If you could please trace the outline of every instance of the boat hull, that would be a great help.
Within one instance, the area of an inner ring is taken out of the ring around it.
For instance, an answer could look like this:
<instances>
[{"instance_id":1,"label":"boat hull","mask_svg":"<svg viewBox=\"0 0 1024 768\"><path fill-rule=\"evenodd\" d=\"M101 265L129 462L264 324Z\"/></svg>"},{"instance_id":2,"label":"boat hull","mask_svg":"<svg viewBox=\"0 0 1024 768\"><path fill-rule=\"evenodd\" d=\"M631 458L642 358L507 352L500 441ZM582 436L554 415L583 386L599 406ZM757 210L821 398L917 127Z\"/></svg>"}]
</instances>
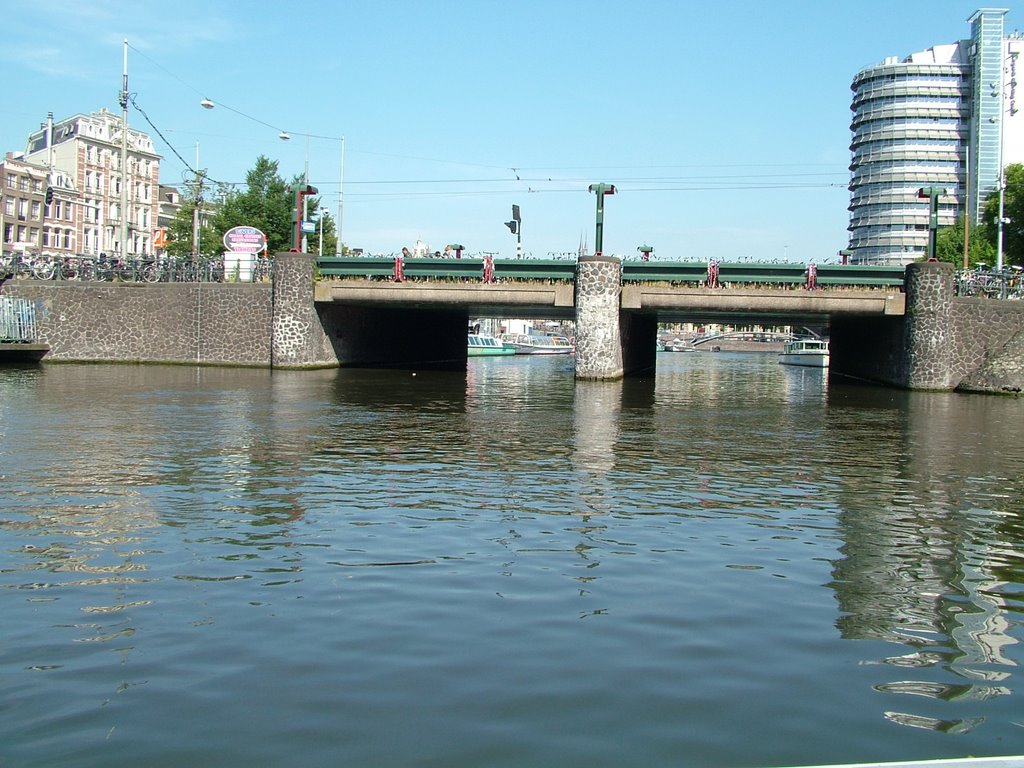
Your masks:
<instances>
[{"instance_id":1,"label":"boat hull","mask_svg":"<svg viewBox=\"0 0 1024 768\"><path fill-rule=\"evenodd\" d=\"M516 355L557 355L572 354L574 350L573 346L565 337L553 336L544 336L533 334L508 334L501 337L504 345L514 348Z\"/></svg>"},{"instance_id":2,"label":"boat hull","mask_svg":"<svg viewBox=\"0 0 1024 768\"><path fill-rule=\"evenodd\" d=\"M467 357L483 357L510 356L516 353L515 349L492 336L481 334L469 334L467 341Z\"/></svg>"},{"instance_id":3,"label":"boat hull","mask_svg":"<svg viewBox=\"0 0 1024 768\"><path fill-rule=\"evenodd\" d=\"M491 348L467 347L467 357L489 357L512 356L516 354L515 349L505 348Z\"/></svg>"},{"instance_id":4,"label":"boat hull","mask_svg":"<svg viewBox=\"0 0 1024 768\"><path fill-rule=\"evenodd\" d=\"M829 367L829 355L826 353L800 353L788 354L784 353L779 355L779 363L783 365L817 368L825 368Z\"/></svg>"}]
</instances>

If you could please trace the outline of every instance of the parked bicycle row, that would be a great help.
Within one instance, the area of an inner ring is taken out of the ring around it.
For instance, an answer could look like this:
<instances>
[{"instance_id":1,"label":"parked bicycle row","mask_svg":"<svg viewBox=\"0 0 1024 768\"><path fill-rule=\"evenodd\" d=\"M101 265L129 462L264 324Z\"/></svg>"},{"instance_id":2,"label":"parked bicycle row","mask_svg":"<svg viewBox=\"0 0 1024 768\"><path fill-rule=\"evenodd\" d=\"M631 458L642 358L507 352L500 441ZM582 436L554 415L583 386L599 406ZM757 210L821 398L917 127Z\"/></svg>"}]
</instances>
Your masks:
<instances>
[{"instance_id":1,"label":"parked bicycle row","mask_svg":"<svg viewBox=\"0 0 1024 768\"><path fill-rule=\"evenodd\" d=\"M257 282L269 279L272 268L272 259L266 256L254 257L251 264L242 270L237 264L226 271L223 258L190 258L150 257L127 259L102 253L97 256L54 256L5 253L0 259L0 276L40 280L78 281L165 282L218 282L243 280Z\"/></svg>"},{"instance_id":2,"label":"parked bicycle row","mask_svg":"<svg viewBox=\"0 0 1024 768\"><path fill-rule=\"evenodd\" d=\"M1006 299L1024 299L1024 280L1022 280L1022 267L1013 265L1000 270L991 269L984 265L980 265L974 269L958 271L955 278L955 288L957 296L973 296Z\"/></svg>"}]
</instances>

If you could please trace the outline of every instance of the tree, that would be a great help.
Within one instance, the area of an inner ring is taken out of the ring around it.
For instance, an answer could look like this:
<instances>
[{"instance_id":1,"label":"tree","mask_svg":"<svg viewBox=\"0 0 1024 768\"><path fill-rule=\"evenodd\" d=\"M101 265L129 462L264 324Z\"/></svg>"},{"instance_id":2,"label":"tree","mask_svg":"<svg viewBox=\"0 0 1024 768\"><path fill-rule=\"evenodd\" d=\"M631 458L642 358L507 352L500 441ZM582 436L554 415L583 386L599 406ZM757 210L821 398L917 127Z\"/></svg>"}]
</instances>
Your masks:
<instances>
[{"instance_id":1,"label":"tree","mask_svg":"<svg viewBox=\"0 0 1024 768\"><path fill-rule=\"evenodd\" d=\"M292 226L291 197L284 179L278 174L278 163L262 155L257 158L255 166L246 174L246 186L244 190L234 190L227 195L212 219L211 225L223 238L223 233L235 226L253 226L267 235L269 253L290 249L292 242Z\"/></svg>"},{"instance_id":2,"label":"tree","mask_svg":"<svg viewBox=\"0 0 1024 768\"><path fill-rule=\"evenodd\" d=\"M1005 167L1005 185L1003 197L1003 255L1005 264L1024 265L1024 164L1014 163ZM997 189L986 198L983 214L983 219L988 230L989 237L994 250L997 236L997 222L999 207L999 194ZM989 263L994 263L995 256Z\"/></svg>"},{"instance_id":3,"label":"tree","mask_svg":"<svg viewBox=\"0 0 1024 768\"><path fill-rule=\"evenodd\" d=\"M235 226L249 226L257 228L267 236L269 253L291 250L294 244L295 197L289 186L279 173L277 162L260 155L247 175L244 189L231 190L225 187L215 191L205 185L203 209L207 222L200 229L200 253L205 257L219 256L223 251L223 234ZM192 254L193 222L198 185L190 184L184 191L181 205L169 228L168 254L180 257ZM334 220L320 206L320 198L311 196L308 200L309 219L317 224L315 232L308 235L309 250L315 253L320 241L320 218L323 217L323 250L325 255L335 254L337 238ZM299 175L292 179L291 186L304 186L303 177ZM214 199L220 200L217 204L210 203Z\"/></svg>"},{"instance_id":4,"label":"tree","mask_svg":"<svg viewBox=\"0 0 1024 768\"><path fill-rule=\"evenodd\" d=\"M964 238L964 216L960 215L954 225L943 228L937 232L936 241L936 257L941 261L952 263L960 269L963 264ZM969 265L973 267L978 264L993 265L995 248L988 240L986 226L971 227L969 239Z\"/></svg>"}]
</instances>

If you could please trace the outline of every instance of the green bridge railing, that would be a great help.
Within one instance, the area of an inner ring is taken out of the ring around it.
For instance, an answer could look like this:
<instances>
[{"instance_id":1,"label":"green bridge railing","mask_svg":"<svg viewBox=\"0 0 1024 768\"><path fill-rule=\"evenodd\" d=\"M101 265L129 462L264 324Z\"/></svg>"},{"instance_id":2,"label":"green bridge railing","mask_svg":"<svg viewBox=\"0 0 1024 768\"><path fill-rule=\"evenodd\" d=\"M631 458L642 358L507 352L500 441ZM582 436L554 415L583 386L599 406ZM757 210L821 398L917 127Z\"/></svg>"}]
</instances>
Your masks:
<instances>
[{"instance_id":1,"label":"green bridge railing","mask_svg":"<svg viewBox=\"0 0 1024 768\"><path fill-rule=\"evenodd\" d=\"M666 282L675 285L689 285L801 287L902 287L904 282L904 266L871 266L827 264L814 266L813 275L808 276L809 265L791 263L722 262L710 267L709 263L690 261L647 261L623 260L622 279L624 283ZM475 258L431 258L407 258L403 262L404 280L462 280L483 281L488 268L487 259ZM567 259L492 259L493 280L500 282L541 280L546 281L571 281L575 279L576 261ZM355 278L393 280L395 276L395 259L390 256L327 256L316 259L320 276L326 278Z\"/></svg>"}]
</instances>

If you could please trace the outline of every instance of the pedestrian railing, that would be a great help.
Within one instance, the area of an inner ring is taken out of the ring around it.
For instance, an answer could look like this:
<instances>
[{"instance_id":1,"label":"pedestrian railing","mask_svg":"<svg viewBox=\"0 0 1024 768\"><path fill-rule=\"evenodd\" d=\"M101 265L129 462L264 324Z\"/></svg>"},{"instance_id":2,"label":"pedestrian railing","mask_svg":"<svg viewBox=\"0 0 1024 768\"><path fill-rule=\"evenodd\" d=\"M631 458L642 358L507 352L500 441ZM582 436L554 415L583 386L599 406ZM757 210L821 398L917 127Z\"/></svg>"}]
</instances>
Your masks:
<instances>
[{"instance_id":1,"label":"pedestrian railing","mask_svg":"<svg viewBox=\"0 0 1024 768\"><path fill-rule=\"evenodd\" d=\"M980 266L973 269L959 271L956 275L954 284L957 296L1005 299L1024 299L1024 276L1022 267L1014 265L1000 270L990 269L984 266Z\"/></svg>"},{"instance_id":2,"label":"pedestrian railing","mask_svg":"<svg viewBox=\"0 0 1024 768\"><path fill-rule=\"evenodd\" d=\"M34 342L37 337L36 314L34 302L28 299L0 296L0 343L7 343Z\"/></svg>"},{"instance_id":3,"label":"pedestrian railing","mask_svg":"<svg viewBox=\"0 0 1024 768\"><path fill-rule=\"evenodd\" d=\"M643 283L666 282L675 285L691 285L717 288L762 286L779 288L866 287L903 288L904 266L809 265L800 263L750 262L647 261L623 260L621 280L625 283ZM335 279L354 278L400 282L423 280L502 282L527 281L574 281L576 272L576 259L519 259L411 257L393 254L377 256L325 256L317 259L318 274L323 278Z\"/></svg>"}]
</instances>

